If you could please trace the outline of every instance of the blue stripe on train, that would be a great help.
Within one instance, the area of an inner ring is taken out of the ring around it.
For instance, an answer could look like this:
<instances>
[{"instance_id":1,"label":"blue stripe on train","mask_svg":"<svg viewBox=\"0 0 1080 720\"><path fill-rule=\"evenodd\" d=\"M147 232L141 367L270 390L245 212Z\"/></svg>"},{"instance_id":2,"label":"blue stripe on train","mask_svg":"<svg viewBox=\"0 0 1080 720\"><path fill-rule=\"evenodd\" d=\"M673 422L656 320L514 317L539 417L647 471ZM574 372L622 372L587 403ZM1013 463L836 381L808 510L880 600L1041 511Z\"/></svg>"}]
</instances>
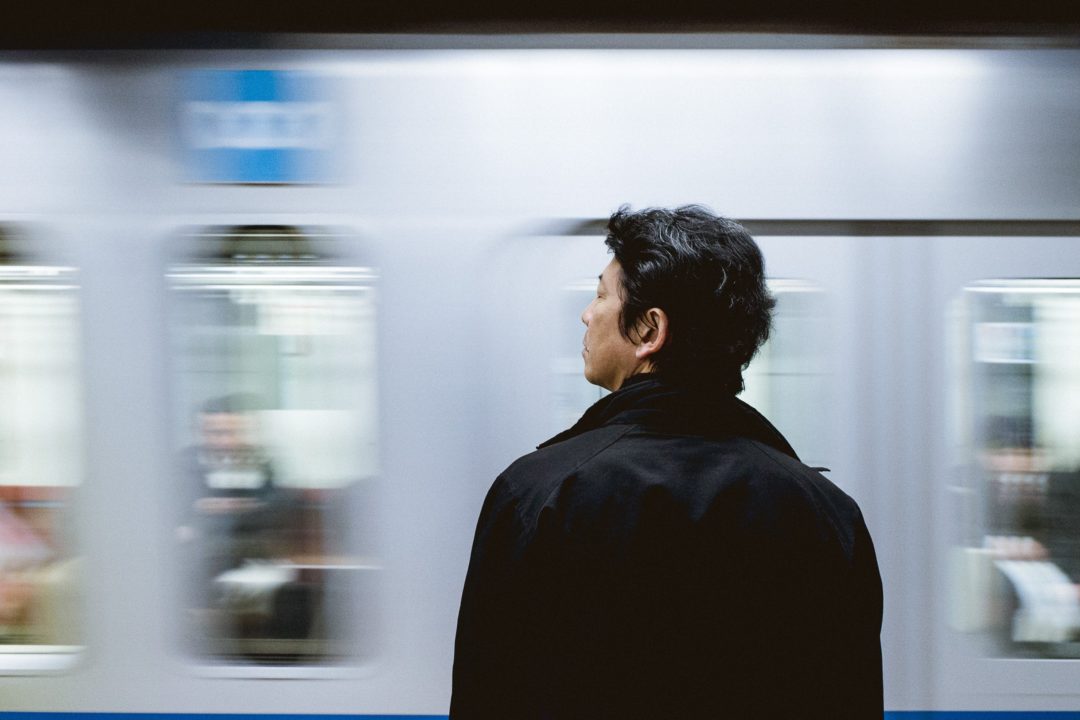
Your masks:
<instances>
[{"instance_id":1,"label":"blue stripe on train","mask_svg":"<svg viewBox=\"0 0 1080 720\"><path fill-rule=\"evenodd\" d=\"M1080 712L1068 711L890 711L885 713L885 720L1035 720L1080 720Z\"/></svg>"}]
</instances>

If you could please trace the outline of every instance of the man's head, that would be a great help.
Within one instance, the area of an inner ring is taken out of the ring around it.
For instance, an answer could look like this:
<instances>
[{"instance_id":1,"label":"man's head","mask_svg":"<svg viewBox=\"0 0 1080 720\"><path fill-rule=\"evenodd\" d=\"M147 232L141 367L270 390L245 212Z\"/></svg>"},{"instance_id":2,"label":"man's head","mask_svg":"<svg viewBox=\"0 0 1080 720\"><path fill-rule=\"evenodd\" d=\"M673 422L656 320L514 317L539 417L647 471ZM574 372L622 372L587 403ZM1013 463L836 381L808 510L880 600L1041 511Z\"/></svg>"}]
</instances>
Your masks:
<instances>
[{"instance_id":1,"label":"man's head","mask_svg":"<svg viewBox=\"0 0 1080 720\"><path fill-rule=\"evenodd\" d=\"M597 296L581 316L587 327L585 339L585 377L591 382L615 390L629 377L642 372L656 372L677 383L734 394L743 389L742 372L769 334L774 300L766 289L762 254L749 234L741 225L698 206L631 212L626 205L610 217L606 242L614 258L601 275Z\"/></svg>"},{"instance_id":2,"label":"man's head","mask_svg":"<svg viewBox=\"0 0 1080 720\"><path fill-rule=\"evenodd\" d=\"M247 450L255 444L255 420L253 412L258 405L257 400L254 396L240 393L226 396L213 398L204 403L200 409L199 420L203 446L210 451L225 453Z\"/></svg>"}]
</instances>

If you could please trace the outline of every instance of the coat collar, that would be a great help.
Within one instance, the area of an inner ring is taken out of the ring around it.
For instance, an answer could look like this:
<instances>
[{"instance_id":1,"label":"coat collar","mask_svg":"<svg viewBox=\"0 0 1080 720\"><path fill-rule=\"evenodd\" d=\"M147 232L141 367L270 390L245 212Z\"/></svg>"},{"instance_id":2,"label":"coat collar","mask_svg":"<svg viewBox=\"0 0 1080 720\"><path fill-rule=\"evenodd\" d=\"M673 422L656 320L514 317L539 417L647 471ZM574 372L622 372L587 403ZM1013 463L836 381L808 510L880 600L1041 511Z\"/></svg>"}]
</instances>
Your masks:
<instances>
[{"instance_id":1,"label":"coat collar","mask_svg":"<svg viewBox=\"0 0 1080 720\"><path fill-rule=\"evenodd\" d=\"M798 460L794 450L777 429L751 406L731 395L718 395L694 391L671 384L654 373L633 376L625 381L621 388L594 403L572 427L539 445L538 450L595 429L612 424L633 424L657 430L713 437L740 436L761 442Z\"/></svg>"}]
</instances>

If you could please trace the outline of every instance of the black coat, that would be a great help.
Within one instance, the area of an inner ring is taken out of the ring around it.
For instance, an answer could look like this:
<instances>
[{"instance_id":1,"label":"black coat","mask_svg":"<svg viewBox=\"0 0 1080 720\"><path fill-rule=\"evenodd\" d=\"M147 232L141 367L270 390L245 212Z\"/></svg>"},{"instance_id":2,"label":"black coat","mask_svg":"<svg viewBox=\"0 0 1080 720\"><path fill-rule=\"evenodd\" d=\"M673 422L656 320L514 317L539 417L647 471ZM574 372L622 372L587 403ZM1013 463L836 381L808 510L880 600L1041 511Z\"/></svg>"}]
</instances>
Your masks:
<instances>
[{"instance_id":1,"label":"black coat","mask_svg":"<svg viewBox=\"0 0 1080 720\"><path fill-rule=\"evenodd\" d=\"M638 718L682 720L690 718L882 718L881 642L882 588L872 542L857 504L818 472L802 464L779 432L751 407L731 396L711 398L674 388L653 375L641 375L592 406L575 426L514 463L494 483L481 510L458 620L450 716L452 720L538 718Z\"/></svg>"}]
</instances>

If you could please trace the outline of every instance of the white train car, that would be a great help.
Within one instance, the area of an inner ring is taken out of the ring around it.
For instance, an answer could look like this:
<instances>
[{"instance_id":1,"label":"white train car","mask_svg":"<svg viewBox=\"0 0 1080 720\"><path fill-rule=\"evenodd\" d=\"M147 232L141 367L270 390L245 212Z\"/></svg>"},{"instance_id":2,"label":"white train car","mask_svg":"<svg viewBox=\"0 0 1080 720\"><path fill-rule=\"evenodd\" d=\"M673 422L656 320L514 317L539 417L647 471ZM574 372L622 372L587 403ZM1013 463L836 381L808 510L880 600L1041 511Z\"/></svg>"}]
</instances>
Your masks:
<instances>
[{"instance_id":1,"label":"white train car","mask_svg":"<svg viewBox=\"0 0 1080 720\"><path fill-rule=\"evenodd\" d=\"M39 718L41 713L446 716L455 620L476 516L486 487L506 464L570 423L599 393L580 378L580 316L604 262L604 219L618 207L701 203L747 224L761 244L779 307L774 338L748 370L746 396L862 506L877 546L885 589L884 668L887 717L979 717L961 712L1046 712L1048 718L1080 717L1080 480L1080 51L1031 40L905 43L896 39L732 36L358 37L294 49L101 53L13 52L0 56L0 641L0 716Z\"/></svg>"}]
</instances>

